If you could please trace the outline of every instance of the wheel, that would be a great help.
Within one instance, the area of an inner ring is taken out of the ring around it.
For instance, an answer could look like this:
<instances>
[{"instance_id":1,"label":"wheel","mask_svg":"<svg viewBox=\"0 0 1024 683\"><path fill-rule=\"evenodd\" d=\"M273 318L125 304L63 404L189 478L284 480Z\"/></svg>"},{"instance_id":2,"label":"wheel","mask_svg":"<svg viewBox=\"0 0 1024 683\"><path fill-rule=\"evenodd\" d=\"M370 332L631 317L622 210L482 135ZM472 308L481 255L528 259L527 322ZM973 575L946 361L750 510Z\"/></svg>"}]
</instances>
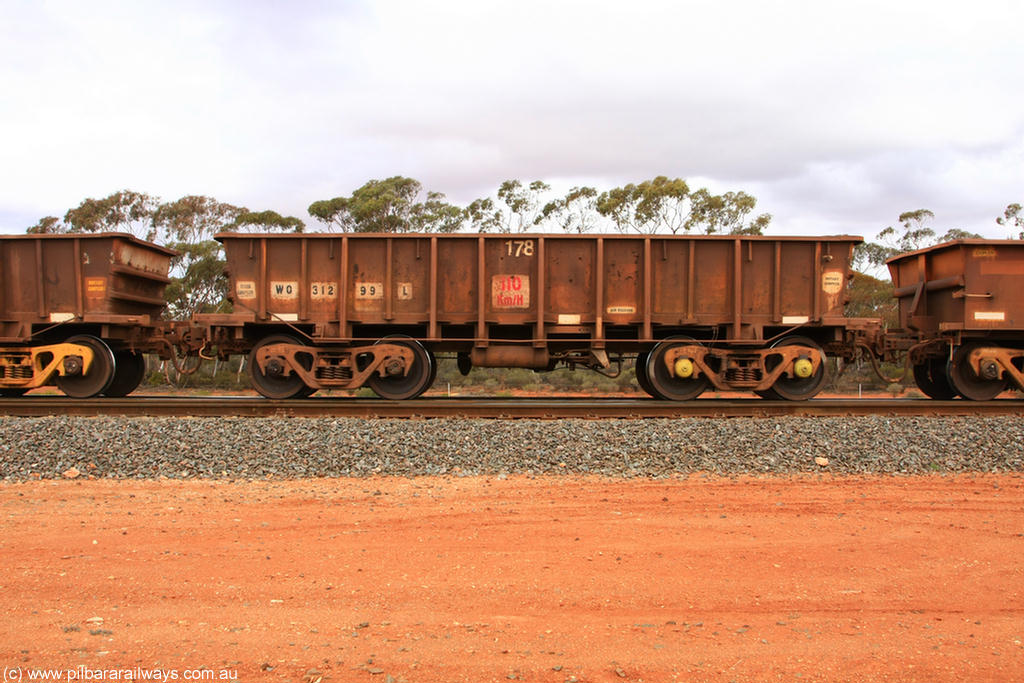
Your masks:
<instances>
[{"instance_id":1,"label":"wheel","mask_svg":"<svg viewBox=\"0 0 1024 683\"><path fill-rule=\"evenodd\" d=\"M956 398L958 394L957 390L951 385L946 371L947 361L944 357L926 358L923 363L914 365L912 369L914 380L920 390L928 397L939 400L950 400Z\"/></svg>"},{"instance_id":2,"label":"wheel","mask_svg":"<svg viewBox=\"0 0 1024 683\"><path fill-rule=\"evenodd\" d=\"M109 346L99 338L88 335L79 335L66 339L67 343L73 343L89 347L93 352L93 361L87 373L83 374L56 376L56 386L71 398L87 398L100 395L107 390L113 380L116 367L115 357Z\"/></svg>"},{"instance_id":3,"label":"wheel","mask_svg":"<svg viewBox=\"0 0 1024 683\"><path fill-rule=\"evenodd\" d=\"M806 378L794 377L789 377L785 374L781 375L769 389L758 393L762 397L794 401L807 400L818 394L824 386L827 380L827 365L824 361L824 354L820 346L809 338L800 336L792 336L783 338L772 344L770 348L777 348L787 346L804 346L816 349L822 356L822 362L815 373ZM780 361L769 358L766 362L766 368L769 372L774 369Z\"/></svg>"},{"instance_id":4,"label":"wheel","mask_svg":"<svg viewBox=\"0 0 1024 683\"><path fill-rule=\"evenodd\" d=\"M671 375L663 360L666 352L672 348L690 344L697 344L696 340L686 337L674 337L661 342L648 354L645 366L646 379L650 384L650 393L656 397L666 400L681 401L690 400L700 395L709 385L709 379L704 375L694 377L684 378Z\"/></svg>"},{"instance_id":5,"label":"wheel","mask_svg":"<svg viewBox=\"0 0 1024 683\"><path fill-rule=\"evenodd\" d=\"M285 364L283 359L271 359L265 372L261 371L256 360L258 352L264 347L275 344L302 344L295 338L288 335L271 335L259 341L251 350L248 359L249 374L255 389L262 395L268 398L280 400L303 396L309 388L297 374L293 373L284 375Z\"/></svg>"},{"instance_id":6,"label":"wheel","mask_svg":"<svg viewBox=\"0 0 1024 683\"><path fill-rule=\"evenodd\" d=\"M638 386L649 395L653 397L657 397L652 386L649 378L647 374L647 368L648 352L642 352L637 355L635 366L635 375Z\"/></svg>"},{"instance_id":7,"label":"wheel","mask_svg":"<svg viewBox=\"0 0 1024 683\"><path fill-rule=\"evenodd\" d=\"M430 387L436 375L436 362L433 354L420 343L412 338L395 336L382 338L377 343L383 343L400 345L412 349L414 356L414 360L406 375L381 376L375 372L367 381L367 385L380 397L391 400L404 400L418 397Z\"/></svg>"},{"instance_id":8,"label":"wheel","mask_svg":"<svg viewBox=\"0 0 1024 683\"><path fill-rule=\"evenodd\" d=\"M1006 377L993 380L985 379L976 375L970 365L969 360L970 353L976 348L984 346L983 344L973 343L967 343L957 348L947 366L947 375L950 385L962 396L966 399L977 401L983 401L993 399L1006 388Z\"/></svg>"},{"instance_id":9,"label":"wheel","mask_svg":"<svg viewBox=\"0 0 1024 683\"><path fill-rule=\"evenodd\" d=\"M124 397L136 389L144 378L146 368L145 359L142 354L126 350L120 350L114 353L115 367L112 381L102 395L109 397Z\"/></svg>"}]
</instances>

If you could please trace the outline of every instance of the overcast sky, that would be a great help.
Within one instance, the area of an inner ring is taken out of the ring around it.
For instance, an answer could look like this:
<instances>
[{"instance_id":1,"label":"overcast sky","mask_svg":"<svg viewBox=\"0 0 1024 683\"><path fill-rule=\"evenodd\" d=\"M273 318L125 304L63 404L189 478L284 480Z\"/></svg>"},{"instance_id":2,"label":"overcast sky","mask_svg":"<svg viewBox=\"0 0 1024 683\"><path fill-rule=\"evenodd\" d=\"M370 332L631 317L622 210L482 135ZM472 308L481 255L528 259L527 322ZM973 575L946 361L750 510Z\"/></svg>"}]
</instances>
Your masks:
<instances>
[{"instance_id":1,"label":"overcast sky","mask_svg":"<svg viewBox=\"0 0 1024 683\"><path fill-rule=\"evenodd\" d=\"M930 208L936 229L964 228L993 237L1009 236L994 220L1010 202L1024 202L1024 4L1017 0L843 2L523 0L332 2L325 0L152 1L0 0L0 231L20 232L44 215L60 215L83 200L128 188L170 199L200 193L255 210L272 209L314 223L305 210L311 201L348 194L371 178L408 175L461 204L494 191L503 179L544 180L564 189L581 182L604 189L665 174L719 191L745 189L774 217L769 234L863 234L870 237L907 209Z\"/></svg>"}]
</instances>

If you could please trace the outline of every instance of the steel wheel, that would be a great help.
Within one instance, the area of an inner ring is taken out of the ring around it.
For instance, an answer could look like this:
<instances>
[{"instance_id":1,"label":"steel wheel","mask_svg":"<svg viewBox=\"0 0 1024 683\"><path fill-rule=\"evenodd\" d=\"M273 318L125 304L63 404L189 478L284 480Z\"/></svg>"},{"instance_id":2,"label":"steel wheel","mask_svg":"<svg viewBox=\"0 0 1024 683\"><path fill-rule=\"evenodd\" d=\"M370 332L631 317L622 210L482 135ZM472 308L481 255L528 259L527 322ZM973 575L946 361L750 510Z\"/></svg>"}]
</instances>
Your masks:
<instances>
[{"instance_id":1,"label":"steel wheel","mask_svg":"<svg viewBox=\"0 0 1024 683\"><path fill-rule=\"evenodd\" d=\"M807 400L819 393L827 381L827 367L821 347L810 338L799 336L792 336L783 338L772 344L770 348L775 348L787 346L806 346L817 350L821 354L823 362L819 365L817 372L807 378L789 377L783 373L768 390L758 393L766 398L776 398L792 401ZM766 369L770 371L774 369L779 361L772 363L770 359L766 364Z\"/></svg>"},{"instance_id":2,"label":"steel wheel","mask_svg":"<svg viewBox=\"0 0 1024 683\"><path fill-rule=\"evenodd\" d=\"M648 355L645 367L646 377L651 386L650 393L654 396L665 400L682 401L690 400L700 395L709 385L709 379L704 375L687 378L676 377L671 375L663 360L666 352L673 347L696 344L696 341L688 337L674 337L660 342Z\"/></svg>"},{"instance_id":3,"label":"steel wheel","mask_svg":"<svg viewBox=\"0 0 1024 683\"><path fill-rule=\"evenodd\" d=\"M923 363L914 365L912 369L914 380L920 390L928 397L938 400L950 400L957 397L958 392L950 383L946 370L947 360L943 357L926 358Z\"/></svg>"},{"instance_id":4,"label":"steel wheel","mask_svg":"<svg viewBox=\"0 0 1024 683\"><path fill-rule=\"evenodd\" d=\"M956 391L966 399L978 401L992 400L1006 388L1006 378L991 380L985 379L976 375L970 365L969 358L971 351L985 345L968 343L957 348L948 364L947 373L949 382Z\"/></svg>"},{"instance_id":5,"label":"steel wheel","mask_svg":"<svg viewBox=\"0 0 1024 683\"><path fill-rule=\"evenodd\" d=\"M649 354L646 352L639 352L635 364L635 375L638 386L649 395L653 397L657 397L647 374L647 362Z\"/></svg>"},{"instance_id":6,"label":"steel wheel","mask_svg":"<svg viewBox=\"0 0 1024 683\"><path fill-rule=\"evenodd\" d=\"M102 394L108 397L124 397L137 388L145 376L145 359L142 354L126 350L121 350L114 353L115 363L115 369L111 383Z\"/></svg>"},{"instance_id":7,"label":"steel wheel","mask_svg":"<svg viewBox=\"0 0 1024 683\"><path fill-rule=\"evenodd\" d=\"M259 350L267 346L275 344L291 344L300 345L299 341L290 335L271 335L259 341L250 352L248 359L248 371L254 387L259 393L268 398L279 400L302 396L309 389L302 379L295 373L285 375L283 371L285 367L284 359L271 359L265 372L261 371L256 360Z\"/></svg>"},{"instance_id":8,"label":"steel wheel","mask_svg":"<svg viewBox=\"0 0 1024 683\"><path fill-rule=\"evenodd\" d=\"M116 367L115 357L109 346L99 338L88 335L80 335L66 339L67 343L71 343L89 347L93 352L93 361L87 373L82 374L58 376L55 381L58 388L71 398L88 398L100 395L112 384Z\"/></svg>"},{"instance_id":9,"label":"steel wheel","mask_svg":"<svg viewBox=\"0 0 1024 683\"><path fill-rule=\"evenodd\" d=\"M382 376L374 372L366 383L379 397L391 400L404 400L418 397L430 387L436 375L436 362L433 354L419 342L411 338L404 337L386 337L377 342L404 346L410 348L414 353L414 360L406 375Z\"/></svg>"}]
</instances>

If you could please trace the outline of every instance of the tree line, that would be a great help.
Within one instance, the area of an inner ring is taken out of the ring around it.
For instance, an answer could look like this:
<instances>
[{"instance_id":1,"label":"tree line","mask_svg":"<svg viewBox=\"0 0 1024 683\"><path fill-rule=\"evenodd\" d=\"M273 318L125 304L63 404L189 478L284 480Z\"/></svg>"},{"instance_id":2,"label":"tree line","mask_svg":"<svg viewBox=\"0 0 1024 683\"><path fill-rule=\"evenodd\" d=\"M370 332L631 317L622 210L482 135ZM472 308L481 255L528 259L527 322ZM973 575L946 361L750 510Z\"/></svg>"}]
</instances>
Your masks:
<instances>
[{"instance_id":1,"label":"tree line","mask_svg":"<svg viewBox=\"0 0 1024 683\"><path fill-rule=\"evenodd\" d=\"M420 183L413 179L396 176L383 180L371 180L350 195L315 202L308 207L309 214L327 229L345 232L433 232L448 233L457 231L516 233L537 229L548 232L584 233L597 230L614 230L640 233L679 232L761 234L772 218L767 214L750 217L757 200L743 191L714 194L704 188L692 190L686 180L662 176L602 192L587 186L572 187L564 196L552 196L550 185L540 180L524 183L518 180L507 180L500 185L494 195L477 199L462 207L446 202L443 193L424 192Z\"/></svg>"},{"instance_id":2,"label":"tree line","mask_svg":"<svg viewBox=\"0 0 1024 683\"><path fill-rule=\"evenodd\" d=\"M574 187L563 196L553 196L550 185L542 181L506 180L494 194L461 206L448 202L442 192L426 191L416 179L398 176L369 181L349 195L314 201L308 208L309 217L319 223L318 230L332 232L411 232L448 233L460 231L512 233L532 230L584 233L593 230L646 233L761 234L772 218L769 214L752 215L757 199L741 190L715 194L705 188L691 189L685 179L662 176L602 192L592 187ZM124 189L101 199L87 199L62 217L47 216L27 230L32 233L89 232L118 229L158 243L190 241L216 230L305 232L307 224L297 217L233 206L205 196L190 196L168 203L147 194Z\"/></svg>"}]
</instances>

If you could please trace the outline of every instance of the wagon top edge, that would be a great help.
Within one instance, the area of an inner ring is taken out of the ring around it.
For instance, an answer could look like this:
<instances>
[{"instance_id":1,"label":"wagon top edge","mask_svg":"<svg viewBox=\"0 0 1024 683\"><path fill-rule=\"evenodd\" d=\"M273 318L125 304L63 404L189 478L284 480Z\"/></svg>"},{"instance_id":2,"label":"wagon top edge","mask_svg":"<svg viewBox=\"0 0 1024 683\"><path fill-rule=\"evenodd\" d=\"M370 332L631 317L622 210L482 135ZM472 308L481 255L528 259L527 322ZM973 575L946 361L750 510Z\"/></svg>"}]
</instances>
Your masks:
<instances>
[{"instance_id":1,"label":"wagon top edge","mask_svg":"<svg viewBox=\"0 0 1024 683\"><path fill-rule=\"evenodd\" d=\"M1015 247L1020 248L1024 247L1024 241L1009 239L996 239L972 238L949 241L913 251L901 253L886 260L886 264L900 262L921 255L964 246L969 247Z\"/></svg>"},{"instance_id":2,"label":"wagon top edge","mask_svg":"<svg viewBox=\"0 0 1024 683\"><path fill-rule=\"evenodd\" d=\"M724 241L777 242L833 242L860 243L864 241L862 236L848 235L808 236L735 235L731 234L701 235L686 234L682 235L601 233L581 234L549 233L331 233L327 232L299 233L263 233L223 232L215 235L215 239L222 241L229 239L339 239L343 238L352 239L468 239L519 240L543 238L547 240L592 240L596 239L617 240L629 240Z\"/></svg>"},{"instance_id":3,"label":"wagon top edge","mask_svg":"<svg viewBox=\"0 0 1024 683\"><path fill-rule=\"evenodd\" d=\"M142 246L155 251L161 252L170 256L178 256L180 252L155 243L141 239L129 233L119 232L102 232L98 233L61 233L39 234L10 234L0 235L0 240L7 241L32 240L61 240L78 239L85 240L118 239Z\"/></svg>"}]
</instances>

